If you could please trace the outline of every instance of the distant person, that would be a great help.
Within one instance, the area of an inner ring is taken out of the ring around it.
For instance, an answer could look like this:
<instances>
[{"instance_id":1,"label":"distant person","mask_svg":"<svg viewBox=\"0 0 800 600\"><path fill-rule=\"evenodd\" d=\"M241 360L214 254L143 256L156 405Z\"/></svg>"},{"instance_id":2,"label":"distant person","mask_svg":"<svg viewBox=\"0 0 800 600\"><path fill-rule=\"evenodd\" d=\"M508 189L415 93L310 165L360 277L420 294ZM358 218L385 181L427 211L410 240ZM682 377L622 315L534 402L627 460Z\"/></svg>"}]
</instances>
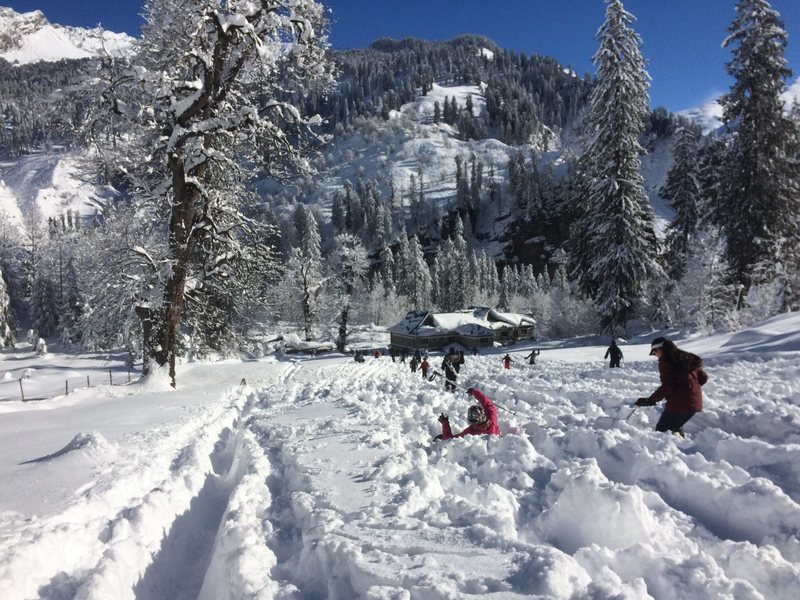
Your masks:
<instances>
[{"instance_id":1,"label":"distant person","mask_svg":"<svg viewBox=\"0 0 800 600\"><path fill-rule=\"evenodd\" d=\"M380 351L381 350L375 349L373 353L374 358L377 359L381 358L382 355Z\"/></svg>"},{"instance_id":2,"label":"distant person","mask_svg":"<svg viewBox=\"0 0 800 600\"><path fill-rule=\"evenodd\" d=\"M636 399L636 406L652 406L661 400L666 399L665 408L656 426L656 431L663 432L670 431L684 438L683 426L698 412L702 412L702 386L707 382L708 377L703 368L703 360L696 355L679 349L673 342L663 337L657 337L652 341L650 355L657 356L661 385L649 397Z\"/></svg>"},{"instance_id":3,"label":"distant person","mask_svg":"<svg viewBox=\"0 0 800 600\"><path fill-rule=\"evenodd\" d=\"M479 350L477 346L474 346L472 350L472 356L476 356L479 354Z\"/></svg>"},{"instance_id":4,"label":"distant person","mask_svg":"<svg viewBox=\"0 0 800 600\"><path fill-rule=\"evenodd\" d=\"M611 344L608 348L603 358L610 358L610 368L616 368L620 367L620 361L624 358L621 350L617 344L616 340L612 340Z\"/></svg>"},{"instance_id":5,"label":"distant person","mask_svg":"<svg viewBox=\"0 0 800 600\"><path fill-rule=\"evenodd\" d=\"M361 363L365 362L365 360L362 351L358 350L355 353L354 360L357 362Z\"/></svg>"},{"instance_id":6,"label":"distant person","mask_svg":"<svg viewBox=\"0 0 800 600\"><path fill-rule=\"evenodd\" d=\"M391 359L393 363L396 362L396 358L397 354L396 350L394 346L390 346L389 352Z\"/></svg>"},{"instance_id":7,"label":"distant person","mask_svg":"<svg viewBox=\"0 0 800 600\"><path fill-rule=\"evenodd\" d=\"M439 418L442 428L442 434L434 438L445 440L468 435L479 435L484 434L499 435L500 431L497 422L497 410L495 406L489 398L479 390L470 387L466 392L480 404L478 405L472 405L468 408L467 415L469 426L456 435L453 435L450 424L449 419L446 415L441 414Z\"/></svg>"},{"instance_id":8,"label":"distant person","mask_svg":"<svg viewBox=\"0 0 800 600\"><path fill-rule=\"evenodd\" d=\"M418 366L418 362L415 357L412 357L411 361L410 362L410 368L412 373L416 373Z\"/></svg>"},{"instance_id":9,"label":"distant person","mask_svg":"<svg viewBox=\"0 0 800 600\"><path fill-rule=\"evenodd\" d=\"M540 350L538 349L533 349L532 352L525 358L528 360L530 365L535 365L536 361L536 357L540 354Z\"/></svg>"},{"instance_id":10,"label":"distant person","mask_svg":"<svg viewBox=\"0 0 800 600\"><path fill-rule=\"evenodd\" d=\"M430 365L427 358L423 358L421 364L420 364L422 375L422 377L426 379L428 378L428 374L430 367Z\"/></svg>"},{"instance_id":11,"label":"distant person","mask_svg":"<svg viewBox=\"0 0 800 600\"><path fill-rule=\"evenodd\" d=\"M444 373L446 381L445 382L445 391L450 391L454 393L456 390L456 382L458 373L454 364L454 354L449 354L444 357L441 367Z\"/></svg>"},{"instance_id":12,"label":"distant person","mask_svg":"<svg viewBox=\"0 0 800 600\"><path fill-rule=\"evenodd\" d=\"M457 374L460 373L460 368L465 362L464 354L460 351L457 352L453 349L451 353L453 365Z\"/></svg>"},{"instance_id":13,"label":"distant person","mask_svg":"<svg viewBox=\"0 0 800 600\"><path fill-rule=\"evenodd\" d=\"M512 361L512 360L509 354L506 354L503 358L502 360L504 365L504 369L510 369L510 365Z\"/></svg>"},{"instance_id":14,"label":"distant person","mask_svg":"<svg viewBox=\"0 0 800 600\"><path fill-rule=\"evenodd\" d=\"M416 361L421 362L422 358L422 352L421 354L420 350L416 350L414 354L414 357L418 360Z\"/></svg>"}]
</instances>

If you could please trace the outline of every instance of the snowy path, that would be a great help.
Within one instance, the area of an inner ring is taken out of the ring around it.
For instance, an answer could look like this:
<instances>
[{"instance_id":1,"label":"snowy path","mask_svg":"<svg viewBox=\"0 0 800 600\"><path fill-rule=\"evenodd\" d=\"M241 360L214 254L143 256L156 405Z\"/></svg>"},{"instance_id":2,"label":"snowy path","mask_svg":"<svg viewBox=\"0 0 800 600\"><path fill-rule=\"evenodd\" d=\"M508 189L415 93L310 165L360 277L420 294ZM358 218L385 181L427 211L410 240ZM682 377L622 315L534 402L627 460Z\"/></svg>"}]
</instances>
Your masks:
<instances>
[{"instance_id":1,"label":"snowy path","mask_svg":"<svg viewBox=\"0 0 800 600\"><path fill-rule=\"evenodd\" d=\"M465 425L467 395L444 393L441 381L428 382L387 358L359 364L340 358L186 366L191 388L181 393L152 389L113 389L116 428L84 431L59 452L32 455L19 438L10 478L55 477L61 468L77 478L52 507L43 501L0 513L0 598L234 600L245 598L459 598L475 595L492 598L794 598L800 575L800 385L800 361L796 352L709 358L706 410L688 424L689 440L652 432L659 409L638 409L627 422L631 399L658 385L654 362L632 360L617 371L586 360L560 361L555 351L533 368L518 362L502 371L498 356L467 357L461 382L482 387L499 405L518 414L500 411L501 436L483 436L433 443L439 412L449 413L455 429ZM85 418L106 406L96 395L63 406ZM37 417L54 412L37 406Z\"/></svg>"}]
</instances>

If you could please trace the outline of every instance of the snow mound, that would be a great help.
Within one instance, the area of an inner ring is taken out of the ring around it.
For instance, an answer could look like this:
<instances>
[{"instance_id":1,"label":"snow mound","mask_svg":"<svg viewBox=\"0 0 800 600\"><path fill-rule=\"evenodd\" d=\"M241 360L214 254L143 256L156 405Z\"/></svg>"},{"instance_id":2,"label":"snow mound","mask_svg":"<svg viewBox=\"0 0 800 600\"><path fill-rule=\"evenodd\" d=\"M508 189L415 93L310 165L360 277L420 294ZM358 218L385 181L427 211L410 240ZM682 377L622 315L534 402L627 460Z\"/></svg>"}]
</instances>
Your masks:
<instances>
[{"instance_id":1,"label":"snow mound","mask_svg":"<svg viewBox=\"0 0 800 600\"><path fill-rule=\"evenodd\" d=\"M33 459L25 463L38 463L54 461L69 456L74 457L74 453L80 454L82 458L94 462L98 462L107 460L112 456L116 454L116 448L97 432L84 433L80 432L74 436L69 443L59 450L51 454L38 458Z\"/></svg>"}]
</instances>

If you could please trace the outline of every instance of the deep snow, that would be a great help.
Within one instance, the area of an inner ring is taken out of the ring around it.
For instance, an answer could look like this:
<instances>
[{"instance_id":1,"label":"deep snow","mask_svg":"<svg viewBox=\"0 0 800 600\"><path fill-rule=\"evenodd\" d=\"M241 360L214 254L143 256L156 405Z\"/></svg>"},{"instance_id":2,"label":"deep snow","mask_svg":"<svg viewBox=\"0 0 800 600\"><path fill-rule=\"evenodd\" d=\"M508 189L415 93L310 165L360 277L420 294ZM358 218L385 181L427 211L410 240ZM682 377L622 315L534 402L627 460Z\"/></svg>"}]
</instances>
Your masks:
<instances>
[{"instance_id":1,"label":"deep snow","mask_svg":"<svg viewBox=\"0 0 800 600\"><path fill-rule=\"evenodd\" d=\"M467 395L445 393L440 380L427 381L386 357L360 364L338 355L300 359L271 356L257 361L182 365L176 391L160 376L123 386L98 385L64 396L26 403L5 397L0 412L0 598L160 599L323 598L665 598L795 598L800 570L800 314L773 319L755 330L679 343L707 359L706 410L687 424L687 440L651 431L661 409L640 408L626 421L633 400L657 386L657 368L643 340L623 345L623 369L608 369L603 346L544 344L536 366L524 364L530 347L512 347L512 369L502 370L503 349L467 359L460 382L481 387L499 404L502 435L434 442L439 412L448 413L456 431L466 424ZM14 351L4 353L2 367L62 363L63 357L38 358ZM61 373L39 371L46 389L78 367L73 365Z\"/></svg>"}]
</instances>

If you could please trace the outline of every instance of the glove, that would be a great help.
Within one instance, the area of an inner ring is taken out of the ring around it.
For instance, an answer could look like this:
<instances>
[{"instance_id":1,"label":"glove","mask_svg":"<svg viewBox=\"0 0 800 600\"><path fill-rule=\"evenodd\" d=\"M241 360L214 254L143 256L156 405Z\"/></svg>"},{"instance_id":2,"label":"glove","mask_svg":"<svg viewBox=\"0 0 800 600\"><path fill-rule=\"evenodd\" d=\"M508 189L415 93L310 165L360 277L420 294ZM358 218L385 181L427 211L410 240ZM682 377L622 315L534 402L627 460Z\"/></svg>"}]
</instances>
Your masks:
<instances>
[{"instance_id":1,"label":"glove","mask_svg":"<svg viewBox=\"0 0 800 600\"><path fill-rule=\"evenodd\" d=\"M442 412L438 418L438 421L443 424L445 423L449 423L449 419L448 416L443 413Z\"/></svg>"},{"instance_id":2,"label":"glove","mask_svg":"<svg viewBox=\"0 0 800 600\"><path fill-rule=\"evenodd\" d=\"M466 390L466 392L467 394L472 395L474 388L471 387Z\"/></svg>"},{"instance_id":3,"label":"glove","mask_svg":"<svg viewBox=\"0 0 800 600\"><path fill-rule=\"evenodd\" d=\"M648 398L642 397L643 398L638 398L635 403L636 406L652 406L656 404L656 401L652 400Z\"/></svg>"}]
</instances>

